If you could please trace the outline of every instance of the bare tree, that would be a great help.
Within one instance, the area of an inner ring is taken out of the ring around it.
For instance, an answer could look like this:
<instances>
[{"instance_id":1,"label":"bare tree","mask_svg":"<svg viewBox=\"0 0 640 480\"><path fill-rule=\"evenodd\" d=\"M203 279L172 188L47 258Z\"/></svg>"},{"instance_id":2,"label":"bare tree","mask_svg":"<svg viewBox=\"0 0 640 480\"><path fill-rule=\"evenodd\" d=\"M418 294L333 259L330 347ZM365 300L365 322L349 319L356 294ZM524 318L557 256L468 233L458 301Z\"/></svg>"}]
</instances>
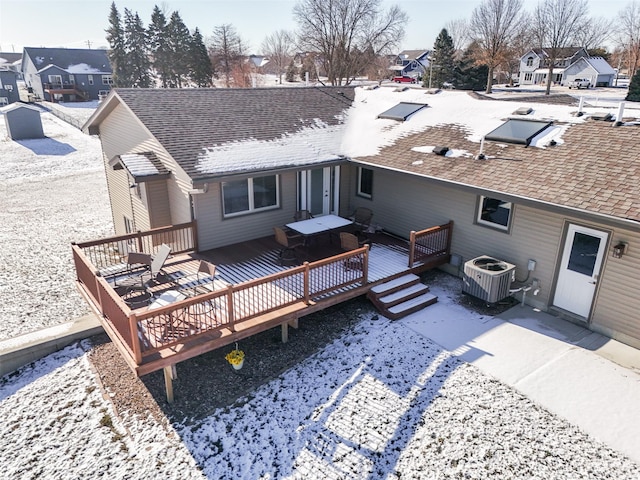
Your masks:
<instances>
[{"instance_id":1,"label":"bare tree","mask_svg":"<svg viewBox=\"0 0 640 480\"><path fill-rule=\"evenodd\" d=\"M231 87L232 73L240 61L242 61L243 49L242 41L232 24L224 24L215 27L209 48L209 53L214 70L222 73L227 88Z\"/></svg>"},{"instance_id":2,"label":"bare tree","mask_svg":"<svg viewBox=\"0 0 640 480\"><path fill-rule=\"evenodd\" d=\"M491 93L494 69L504 60L508 47L518 32L523 20L522 0L486 0L473 10L470 25L470 30L479 47L478 52L479 56L478 61L488 67L486 93Z\"/></svg>"},{"instance_id":3,"label":"bare tree","mask_svg":"<svg viewBox=\"0 0 640 480\"><path fill-rule=\"evenodd\" d=\"M591 18L587 19L582 27L576 33L576 44L583 47L587 50L594 49L600 47L611 38L613 27L613 21L602 17L597 18Z\"/></svg>"},{"instance_id":4,"label":"bare tree","mask_svg":"<svg viewBox=\"0 0 640 480\"><path fill-rule=\"evenodd\" d=\"M453 41L453 45L457 55L464 50L469 44L471 40L469 32L469 23L467 19L458 19L447 22L444 29L446 29Z\"/></svg>"},{"instance_id":5,"label":"bare tree","mask_svg":"<svg viewBox=\"0 0 640 480\"><path fill-rule=\"evenodd\" d=\"M320 53L324 69L327 73L329 82L333 85L340 85L343 81L348 84L357 72L362 71L366 63L367 53L371 48L377 55L391 52L403 38L407 15L397 7L392 7L385 12L381 10L382 0L301 0L295 5L293 13L299 28L298 34L299 44L302 49Z\"/></svg>"},{"instance_id":6,"label":"bare tree","mask_svg":"<svg viewBox=\"0 0 640 480\"><path fill-rule=\"evenodd\" d=\"M499 66L507 74L508 84L512 86L514 76L519 72L520 66L520 59L523 54L529 50L534 43L534 35L529 22L529 15L526 13L526 19L521 24L516 34L506 49L504 59Z\"/></svg>"},{"instance_id":7,"label":"bare tree","mask_svg":"<svg viewBox=\"0 0 640 480\"><path fill-rule=\"evenodd\" d=\"M277 73L279 77L279 83L282 84L282 76L286 71L292 57L294 44L293 35L289 32L285 30L278 30L265 38L262 44L262 54L269 57L269 62L277 69Z\"/></svg>"},{"instance_id":8,"label":"bare tree","mask_svg":"<svg viewBox=\"0 0 640 480\"><path fill-rule=\"evenodd\" d=\"M587 21L588 7L587 0L543 0L535 9L533 21L535 30L540 46L545 48L548 58L548 68L547 85L545 94L549 96L553 77L553 69L561 51L576 41L580 30Z\"/></svg>"},{"instance_id":9,"label":"bare tree","mask_svg":"<svg viewBox=\"0 0 640 480\"><path fill-rule=\"evenodd\" d=\"M640 62L640 4L634 0L618 13L619 27L619 37L618 42L620 46L625 52L626 60L629 76L633 76L637 69Z\"/></svg>"}]
</instances>

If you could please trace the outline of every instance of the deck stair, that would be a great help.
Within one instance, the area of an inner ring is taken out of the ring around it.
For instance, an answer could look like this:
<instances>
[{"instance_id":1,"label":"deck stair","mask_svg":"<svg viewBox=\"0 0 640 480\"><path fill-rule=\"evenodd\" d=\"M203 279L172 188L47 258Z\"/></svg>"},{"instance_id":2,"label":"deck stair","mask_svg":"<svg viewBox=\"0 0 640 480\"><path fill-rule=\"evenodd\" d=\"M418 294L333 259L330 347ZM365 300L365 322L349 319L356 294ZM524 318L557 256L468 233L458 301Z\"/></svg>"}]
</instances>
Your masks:
<instances>
[{"instance_id":1,"label":"deck stair","mask_svg":"<svg viewBox=\"0 0 640 480\"><path fill-rule=\"evenodd\" d=\"M421 283L419 276L412 274L407 274L371 288L367 295L369 299L384 316L390 319L395 320L420 310L432 304L437 302L438 298L429 291L429 287Z\"/></svg>"}]
</instances>

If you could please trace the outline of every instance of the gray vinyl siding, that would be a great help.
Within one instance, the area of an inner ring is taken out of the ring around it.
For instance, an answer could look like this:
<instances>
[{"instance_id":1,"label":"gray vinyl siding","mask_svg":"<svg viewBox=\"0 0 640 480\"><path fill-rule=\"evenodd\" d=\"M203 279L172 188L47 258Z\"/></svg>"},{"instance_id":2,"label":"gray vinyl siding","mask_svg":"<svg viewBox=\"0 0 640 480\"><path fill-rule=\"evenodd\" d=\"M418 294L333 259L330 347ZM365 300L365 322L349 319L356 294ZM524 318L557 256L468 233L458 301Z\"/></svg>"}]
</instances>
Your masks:
<instances>
[{"instance_id":1,"label":"gray vinyl siding","mask_svg":"<svg viewBox=\"0 0 640 480\"><path fill-rule=\"evenodd\" d=\"M388 231L407 238L411 230L419 230L454 220L451 252L462 256L463 262L484 254L516 264L516 278L521 281L526 278L528 259L534 259L538 265L528 280L535 278L540 281L541 288L538 295L527 294L526 302L544 310L551 306L557 268L564 244L564 234L567 224L573 223L609 232L610 236L602 268L589 325L592 329L636 347L640 347L640 296L637 289L640 284L640 233L613 227L596 222L587 222L572 216L515 203L511 230L507 233L475 224L478 195L468 191L431 182L417 177L380 170L374 170L374 196L368 204L355 195L355 181L349 201L352 206L362 205L372 208L375 222ZM627 254L618 260L611 257L611 246L621 240L629 243ZM463 270L447 266L449 273L461 275ZM355 179L355 166L350 166L351 174Z\"/></svg>"},{"instance_id":2,"label":"gray vinyl siding","mask_svg":"<svg viewBox=\"0 0 640 480\"><path fill-rule=\"evenodd\" d=\"M198 226L199 244L200 250L206 250L249 240L273 235L273 227L292 222L296 207L296 172L287 172L280 175L280 208L223 219L221 187L220 183L210 183L207 193L194 195L194 209Z\"/></svg>"}]
</instances>

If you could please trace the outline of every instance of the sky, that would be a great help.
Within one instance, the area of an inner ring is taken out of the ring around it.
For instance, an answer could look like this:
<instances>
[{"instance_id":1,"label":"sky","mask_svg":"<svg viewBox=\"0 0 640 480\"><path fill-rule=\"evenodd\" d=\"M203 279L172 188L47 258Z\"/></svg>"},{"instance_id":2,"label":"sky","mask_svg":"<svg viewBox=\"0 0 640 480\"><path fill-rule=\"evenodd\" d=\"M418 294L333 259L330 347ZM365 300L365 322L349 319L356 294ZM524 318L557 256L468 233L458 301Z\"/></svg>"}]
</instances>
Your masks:
<instances>
[{"instance_id":1,"label":"sky","mask_svg":"<svg viewBox=\"0 0 640 480\"><path fill-rule=\"evenodd\" d=\"M11 52L21 52L23 47L99 48L108 46L103 32L107 28L111 0L0 0L0 51ZM205 37L211 34L215 25L232 24L248 45L251 53L260 53L260 47L265 37L279 29L294 30L296 26L291 13L297 0L116 0L116 6L122 15L125 7L138 13L146 25L156 4L170 12L178 10L187 27L192 30L198 27ZM406 28L406 34L398 50L431 48L439 32L449 21L469 17L480 0L381 0L385 7L397 5L408 14L410 20ZM590 12L593 17L612 18L628 4L631 0L589 0ZM525 8L532 11L538 0L524 0Z\"/></svg>"}]
</instances>

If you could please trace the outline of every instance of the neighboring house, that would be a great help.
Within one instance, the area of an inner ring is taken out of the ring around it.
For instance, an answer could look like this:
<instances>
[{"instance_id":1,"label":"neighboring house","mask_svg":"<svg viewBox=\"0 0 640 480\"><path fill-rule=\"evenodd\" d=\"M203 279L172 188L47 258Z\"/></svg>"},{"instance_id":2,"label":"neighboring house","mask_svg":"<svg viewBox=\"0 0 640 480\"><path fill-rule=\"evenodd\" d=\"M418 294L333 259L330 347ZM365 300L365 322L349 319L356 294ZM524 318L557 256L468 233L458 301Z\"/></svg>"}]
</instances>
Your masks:
<instances>
[{"instance_id":1,"label":"neighboring house","mask_svg":"<svg viewBox=\"0 0 640 480\"><path fill-rule=\"evenodd\" d=\"M17 84L18 74L13 70L7 68L3 68L0 64L0 107L19 101L20 97Z\"/></svg>"},{"instance_id":2,"label":"neighboring house","mask_svg":"<svg viewBox=\"0 0 640 480\"><path fill-rule=\"evenodd\" d=\"M408 76L416 78L423 76L426 71L429 67L429 61L428 56L431 52L428 50L404 50L394 57L393 63L389 68L393 76Z\"/></svg>"},{"instance_id":3,"label":"neighboring house","mask_svg":"<svg viewBox=\"0 0 640 480\"><path fill-rule=\"evenodd\" d=\"M616 76L616 72L603 57L582 57L565 69L561 84L565 84L572 81L577 78L589 79L591 86L613 86Z\"/></svg>"},{"instance_id":4,"label":"neighboring house","mask_svg":"<svg viewBox=\"0 0 640 480\"><path fill-rule=\"evenodd\" d=\"M106 50L88 49L39 48L24 47L21 68L27 88L32 95L37 99L54 102L61 101L67 102L97 100L108 93L113 82L111 68Z\"/></svg>"},{"instance_id":5,"label":"neighboring house","mask_svg":"<svg viewBox=\"0 0 640 480\"><path fill-rule=\"evenodd\" d=\"M550 62L548 49L533 49L523 55L520 59L520 68L519 83L522 85L546 84ZM587 51L581 47L568 47L560 50L553 69L553 83L562 83L565 69L582 57L588 57Z\"/></svg>"},{"instance_id":6,"label":"neighboring house","mask_svg":"<svg viewBox=\"0 0 640 480\"><path fill-rule=\"evenodd\" d=\"M358 206L373 209L375 223L390 233L407 238L410 229L454 222L451 264L444 269L461 277L464 263L482 255L489 255L516 265L516 288L525 288L524 302L640 348L640 296L636 293L640 278L640 148L636 147L639 122L627 122L617 127L591 117L588 107L582 117L574 116L575 106L532 104L532 119L504 122L521 105L507 101L481 101L461 92L445 92L425 98L423 90L344 88L114 90L84 126L85 131L100 134L116 234L197 220L200 251L271 235L273 226L288 223L296 209L308 209L318 216L329 212L347 216Z\"/></svg>"},{"instance_id":7,"label":"neighboring house","mask_svg":"<svg viewBox=\"0 0 640 480\"><path fill-rule=\"evenodd\" d=\"M20 67L21 66L22 53L4 52L0 52L0 69L7 69L12 70L18 74L18 79L22 79Z\"/></svg>"}]
</instances>

